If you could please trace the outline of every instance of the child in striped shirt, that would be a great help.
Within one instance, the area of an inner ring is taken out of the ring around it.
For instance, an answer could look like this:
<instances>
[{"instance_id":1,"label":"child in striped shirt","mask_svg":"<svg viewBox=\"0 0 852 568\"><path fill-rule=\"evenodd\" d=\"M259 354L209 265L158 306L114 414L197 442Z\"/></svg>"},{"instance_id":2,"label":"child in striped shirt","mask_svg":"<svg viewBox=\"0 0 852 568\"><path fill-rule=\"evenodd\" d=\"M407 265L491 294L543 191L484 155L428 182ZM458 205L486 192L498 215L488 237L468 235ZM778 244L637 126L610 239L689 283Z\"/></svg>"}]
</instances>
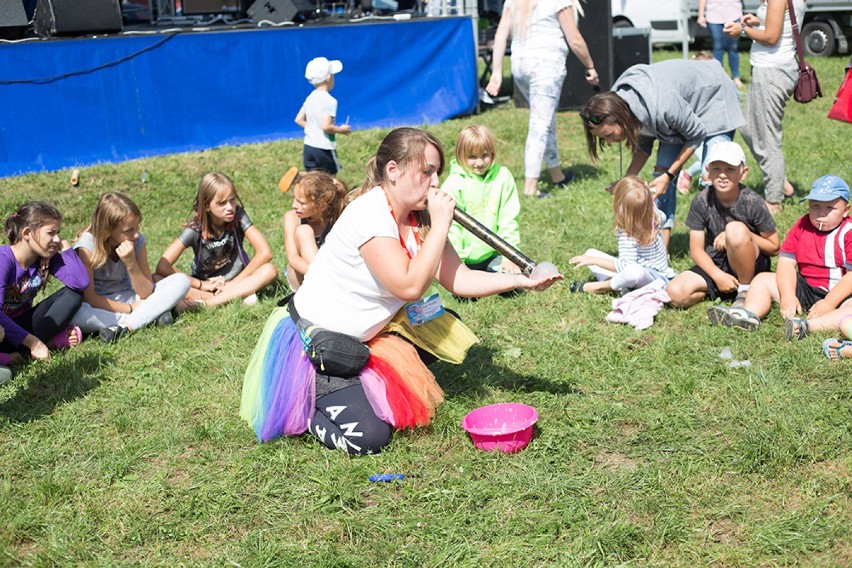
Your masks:
<instances>
[{"instance_id":1,"label":"child in striped shirt","mask_svg":"<svg viewBox=\"0 0 852 568\"><path fill-rule=\"evenodd\" d=\"M656 207L648 185L637 176L626 176L615 185L613 193L613 210L615 215L616 237L618 245L618 258L595 249L588 249L585 254L573 257L569 262L577 267L587 267L596 278L597 282L575 281L570 286L571 292L604 293L615 291L623 293L640 288L658 279L667 284L676 274L669 265L667 252L659 229L664 219L663 213Z\"/></svg>"}]
</instances>

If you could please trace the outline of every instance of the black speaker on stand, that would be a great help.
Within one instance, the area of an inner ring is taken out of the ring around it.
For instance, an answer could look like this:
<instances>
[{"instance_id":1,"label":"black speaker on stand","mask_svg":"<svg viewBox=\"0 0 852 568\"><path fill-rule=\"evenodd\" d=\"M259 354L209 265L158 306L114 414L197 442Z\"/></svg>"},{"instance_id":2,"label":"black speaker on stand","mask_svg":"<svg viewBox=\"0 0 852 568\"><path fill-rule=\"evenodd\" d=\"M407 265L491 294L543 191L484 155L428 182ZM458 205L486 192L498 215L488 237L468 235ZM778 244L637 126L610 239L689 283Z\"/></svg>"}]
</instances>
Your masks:
<instances>
[{"instance_id":1,"label":"black speaker on stand","mask_svg":"<svg viewBox=\"0 0 852 568\"><path fill-rule=\"evenodd\" d=\"M38 0L35 11L33 23L35 32L40 36L47 37L58 35L70 36L94 33L112 33L122 31L122 17L121 10L118 0Z\"/></svg>"},{"instance_id":2,"label":"black speaker on stand","mask_svg":"<svg viewBox=\"0 0 852 568\"><path fill-rule=\"evenodd\" d=\"M14 40L22 38L28 22L23 3L19 0L0 0L0 39Z\"/></svg>"},{"instance_id":3,"label":"black speaker on stand","mask_svg":"<svg viewBox=\"0 0 852 568\"><path fill-rule=\"evenodd\" d=\"M299 21L303 22L311 18L316 14L317 4L311 0L257 0L248 9L248 16L256 21L266 20L278 24L282 23Z\"/></svg>"}]
</instances>

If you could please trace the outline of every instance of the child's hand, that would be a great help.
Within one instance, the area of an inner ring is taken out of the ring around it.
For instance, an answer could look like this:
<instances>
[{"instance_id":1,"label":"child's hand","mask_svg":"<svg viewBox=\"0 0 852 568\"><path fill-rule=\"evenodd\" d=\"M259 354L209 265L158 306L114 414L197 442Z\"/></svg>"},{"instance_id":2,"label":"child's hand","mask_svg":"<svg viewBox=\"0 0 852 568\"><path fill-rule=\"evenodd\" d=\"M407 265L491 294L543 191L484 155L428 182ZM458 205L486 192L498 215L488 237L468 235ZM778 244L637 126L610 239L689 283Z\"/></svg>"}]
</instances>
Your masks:
<instances>
[{"instance_id":1,"label":"child's hand","mask_svg":"<svg viewBox=\"0 0 852 568\"><path fill-rule=\"evenodd\" d=\"M200 290L205 291L211 292L215 295L221 292L225 285L225 281L222 276L218 276L212 278L208 280L203 280L201 283Z\"/></svg>"},{"instance_id":2,"label":"child's hand","mask_svg":"<svg viewBox=\"0 0 852 568\"><path fill-rule=\"evenodd\" d=\"M351 125L347 124L342 125L338 126L338 133L345 135L346 135L350 134L352 130Z\"/></svg>"},{"instance_id":3,"label":"child's hand","mask_svg":"<svg viewBox=\"0 0 852 568\"><path fill-rule=\"evenodd\" d=\"M34 359L41 360L50 360L50 353L48 347L44 343L38 340L30 346L30 351L31 355Z\"/></svg>"},{"instance_id":4,"label":"child's hand","mask_svg":"<svg viewBox=\"0 0 852 568\"><path fill-rule=\"evenodd\" d=\"M129 263L135 262L135 242L128 240L124 240L116 249L116 253L122 262L126 265Z\"/></svg>"},{"instance_id":5,"label":"child's hand","mask_svg":"<svg viewBox=\"0 0 852 568\"><path fill-rule=\"evenodd\" d=\"M713 277L714 282L720 291L725 293L729 292L733 292L737 290L739 283L736 277L730 274L721 271L718 275Z\"/></svg>"},{"instance_id":6,"label":"child's hand","mask_svg":"<svg viewBox=\"0 0 852 568\"><path fill-rule=\"evenodd\" d=\"M512 262L507 259L504 259L497 270L501 273L518 274L522 273L521 272L520 268Z\"/></svg>"},{"instance_id":7,"label":"child's hand","mask_svg":"<svg viewBox=\"0 0 852 568\"><path fill-rule=\"evenodd\" d=\"M832 311L836 308L829 303L824 299L821 299L814 304L809 311L807 318L809 320L826 314Z\"/></svg>"},{"instance_id":8,"label":"child's hand","mask_svg":"<svg viewBox=\"0 0 852 568\"><path fill-rule=\"evenodd\" d=\"M596 258L588 255L580 255L573 257L569 260L569 264L574 265L574 268L579 268L588 266L592 266L596 265Z\"/></svg>"},{"instance_id":9,"label":"child's hand","mask_svg":"<svg viewBox=\"0 0 852 568\"><path fill-rule=\"evenodd\" d=\"M786 299L782 298L780 304L780 312L783 318L789 318L796 317L797 315L802 313L801 305L798 299L794 296L792 299Z\"/></svg>"},{"instance_id":10,"label":"child's hand","mask_svg":"<svg viewBox=\"0 0 852 568\"><path fill-rule=\"evenodd\" d=\"M714 239L713 244L714 249L718 251L725 251L726 247L726 233L722 232Z\"/></svg>"}]
</instances>

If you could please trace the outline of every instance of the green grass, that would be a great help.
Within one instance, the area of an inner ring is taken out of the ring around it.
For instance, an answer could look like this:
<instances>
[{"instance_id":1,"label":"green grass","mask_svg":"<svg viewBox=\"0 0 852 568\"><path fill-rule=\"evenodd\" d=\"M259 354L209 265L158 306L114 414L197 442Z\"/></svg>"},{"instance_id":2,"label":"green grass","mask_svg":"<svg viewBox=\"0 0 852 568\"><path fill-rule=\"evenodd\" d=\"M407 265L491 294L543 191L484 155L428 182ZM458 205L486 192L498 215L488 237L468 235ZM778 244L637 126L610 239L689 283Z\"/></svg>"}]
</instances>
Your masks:
<instances>
[{"instance_id":1,"label":"green grass","mask_svg":"<svg viewBox=\"0 0 852 568\"><path fill-rule=\"evenodd\" d=\"M442 291L446 304L457 310L482 339L462 366L439 364L433 368L448 398L430 428L398 433L382 456L352 459L304 436L259 445L249 427L238 418L242 373L264 321L285 288L279 284L250 309L234 303L217 310L185 315L169 328L146 329L111 347L95 341L21 368L12 383L0 387L0 565L23 565L456 566L620 566L771 565L848 566L852 561L852 394L849 364L830 364L819 351L822 334L796 343L784 341L777 312L753 335L707 325L705 303L687 311L664 310L645 333L604 322L611 298L571 295L564 284L543 293L459 303ZM100 192L125 191L141 205L152 263L179 231L202 173L220 169L234 178L251 217L271 242L278 267L285 266L280 222L293 197L277 190L276 180L290 165L300 163L300 141L286 141L82 168L79 188L68 185L69 171L0 179L0 209L8 214L24 199L51 199L65 214L64 234L69 237L84 226ZM523 200L521 219L524 252L537 260L552 260L574 279L566 260L590 246L613 250L609 196L601 189L619 176L617 147L608 150L599 170L589 165L577 113L558 115L560 153L580 178L550 200ZM824 119L842 75L843 59L813 59L827 97L805 106L790 101L785 122L784 148L792 181L803 193L817 176L831 172L850 180L849 143L852 127ZM526 402L541 413L533 442L518 455L477 452L460 426L461 417L480 405L505 401ZM451 151L457 131L473 121L489 125L499 138L498 159L520 179L527 112L506 107L430 127ZM365 161L387 131L363 131L338 139L345 181L359 183ZM684 224L689 198L680 198L672 261L679 270L689 265ZM400 482L371 485L366 477L378 472L401 472L411 476ZM725 345L752 367L731 369L717 356ZM783 233L806 208L788 205L778 220ZM752 182L761 177L752 161Z\"/></svg>"}]
</instances>

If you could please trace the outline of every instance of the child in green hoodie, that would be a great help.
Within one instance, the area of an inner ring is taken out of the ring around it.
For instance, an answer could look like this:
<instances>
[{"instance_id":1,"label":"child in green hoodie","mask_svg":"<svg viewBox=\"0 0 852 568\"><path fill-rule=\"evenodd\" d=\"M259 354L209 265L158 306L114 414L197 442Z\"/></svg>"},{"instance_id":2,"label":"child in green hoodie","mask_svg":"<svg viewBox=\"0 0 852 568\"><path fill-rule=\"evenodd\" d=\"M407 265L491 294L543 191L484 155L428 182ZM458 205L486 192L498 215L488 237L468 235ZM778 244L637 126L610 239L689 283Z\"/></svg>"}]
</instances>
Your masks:
<instances>
[{"instance_id":1,"label":"child in green hoodie","mask_svg":"<svg viewBox=\"0 0 852 568\"><path fill-rule=\"evenodd\" d=\"M515 180L507 168L496 164L496 140L488 128L481 125L474 125L463 128L456 141L455 159L450 162L449 175L442 185L442 190L449 194L455 199L457 207L472 216L508 243L517 248L520 244L518 218L520 206ZM495 272L520 273L520 268L501 256L493 249L456 223L452 224L448 238L464 263L471 269Z\"/></svg>"}]
</instances>

